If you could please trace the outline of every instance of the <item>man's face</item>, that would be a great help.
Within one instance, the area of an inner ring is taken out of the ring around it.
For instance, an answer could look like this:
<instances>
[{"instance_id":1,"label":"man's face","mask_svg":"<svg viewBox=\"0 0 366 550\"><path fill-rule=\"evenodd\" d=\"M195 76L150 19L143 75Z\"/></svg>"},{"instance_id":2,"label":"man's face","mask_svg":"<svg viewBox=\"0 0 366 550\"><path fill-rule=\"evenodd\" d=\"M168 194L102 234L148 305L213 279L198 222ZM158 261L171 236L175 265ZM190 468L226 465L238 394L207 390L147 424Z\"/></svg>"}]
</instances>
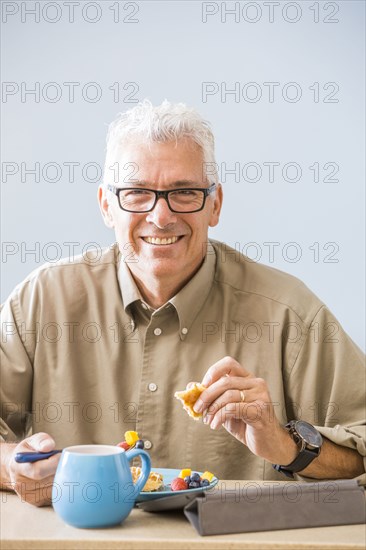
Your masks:
<instances>
[{"instance_id":1,"label":"man's face","mask_svg":"<svg viewBox=\"0 0 366 550\"><path fill-rule=\"evenodd\" d=\"M217 186L216 194L207 197L204 210L194 213L175 213L170 210L165 199L159 199L151 212L143 213L130 213L120 209L116 195L107 201L102 187L99 191L99 199L103 215L107 225L114 228L117 241L132 273L146 282L150 276L161 278L179 278L183 284L197 271L205 254L209 226L214 226L218 223L222 200L221 186ZM177 189L177 183L181 182L178 187L198 187L207 188L210 184L205 181L202 150L188 139L177 142L153 143L149 146L138 143L130 143L123 150L123 154L118 160L121 175L130 173L130 178L115 185L119 187L145 187L157 190ZM156 238L173 240L170 244L157 244L151 241ZM136 184L131 178L144 183ZM136 168L133 175L131 166ZM129 170L122 170L127 165Z\"/></svg>"}]
</instances>

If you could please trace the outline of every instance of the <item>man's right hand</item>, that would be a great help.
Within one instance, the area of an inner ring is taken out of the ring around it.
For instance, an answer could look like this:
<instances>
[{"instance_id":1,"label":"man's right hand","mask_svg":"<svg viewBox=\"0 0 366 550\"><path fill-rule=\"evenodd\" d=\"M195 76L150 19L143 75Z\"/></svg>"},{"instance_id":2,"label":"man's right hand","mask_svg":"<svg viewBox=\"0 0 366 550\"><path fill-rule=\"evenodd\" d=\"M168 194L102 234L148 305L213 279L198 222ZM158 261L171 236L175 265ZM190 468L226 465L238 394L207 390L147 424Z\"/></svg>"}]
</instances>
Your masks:
<instances>
[{"instance_id":1,"label":"man's right hand","mask_svg":"<svg viewBox=\"0 0 366 550\"><path fill-rule=\"evenodd\" d=\"M51 504L52 485L58 462L60 458L60 453L49 458L32 463L17 463L14 458L17 452L47 452L55 449L55 442L52 437L45 433L40 432L29 437L17 444L11 444L1 443L1 454L2 488L15 491L22 500L27 502L36 506L46 506Z\"/></svg>"}]
</instances>

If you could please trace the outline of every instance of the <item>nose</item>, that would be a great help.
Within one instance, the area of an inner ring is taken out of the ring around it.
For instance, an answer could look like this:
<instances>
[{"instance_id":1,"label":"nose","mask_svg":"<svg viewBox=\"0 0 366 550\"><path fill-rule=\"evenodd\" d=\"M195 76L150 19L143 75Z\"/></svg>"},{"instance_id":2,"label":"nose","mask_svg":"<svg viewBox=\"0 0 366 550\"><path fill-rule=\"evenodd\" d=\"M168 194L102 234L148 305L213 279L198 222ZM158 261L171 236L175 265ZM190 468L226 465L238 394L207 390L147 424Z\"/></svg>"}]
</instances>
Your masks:
<instances>
[{"instance_id":1,"label":"nose","mask_svg":"<svg viewBox=\"0 0 366 550\"><path fill-rule=\"evenodd\" d=\"M162 229L174 223L177 221L177 217L175 213L171 211L165 198L160 197L157 202L153 210L147 213L146 222L154 223L158 227Z\"/></svg>"}]
</instances>

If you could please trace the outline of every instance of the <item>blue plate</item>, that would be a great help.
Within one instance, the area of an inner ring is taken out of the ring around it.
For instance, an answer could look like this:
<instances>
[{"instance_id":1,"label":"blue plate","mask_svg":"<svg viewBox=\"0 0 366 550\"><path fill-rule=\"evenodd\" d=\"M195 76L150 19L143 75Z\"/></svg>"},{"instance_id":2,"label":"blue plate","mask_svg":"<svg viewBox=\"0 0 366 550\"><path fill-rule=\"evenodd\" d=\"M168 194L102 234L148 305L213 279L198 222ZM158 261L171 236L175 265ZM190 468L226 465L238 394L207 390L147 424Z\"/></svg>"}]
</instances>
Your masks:
<instances>
[{"instance_id":1,"label":"blue plate","mask_svg":"<svg viewBox=\"0 0 366 550\"><path fill-rule=\"evenodd\" d=\"M170 485L173 479L179 476L181 470L177 469L159 468L153 468L153 466L151 470L160 474L163 476L164 484L164 488L159 491L143 492L140 493L136 501L137 502L145 502L151 500L159 499L164 497L182 495L192 495L192 496L196 493L201 493L204 491L210 490L212 488L218 483L218 479L214 477L209 485L205 487L199 487L194 489L190 489L177 491L172 491ZM197 472L202 476L203 472Z\"/></svg>"}]
</instances>

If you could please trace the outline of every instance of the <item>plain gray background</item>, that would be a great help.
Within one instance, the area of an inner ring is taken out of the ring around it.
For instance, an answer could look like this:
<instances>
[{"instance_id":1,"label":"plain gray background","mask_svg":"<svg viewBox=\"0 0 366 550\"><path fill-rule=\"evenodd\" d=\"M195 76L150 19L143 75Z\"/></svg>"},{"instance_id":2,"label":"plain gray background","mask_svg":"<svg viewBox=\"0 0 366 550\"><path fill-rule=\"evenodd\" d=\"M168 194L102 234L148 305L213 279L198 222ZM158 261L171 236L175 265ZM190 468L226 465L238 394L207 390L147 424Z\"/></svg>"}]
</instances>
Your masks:
<instances>
[{"instance_id":1,"label":"plain gray background","mask_svg":"<svg viewBox=\"0 0 366 550\"><path fill-rule=\"evenodd\" d=\"M216 137L217 160L224 183L225 201L220 225L211 231L211 236L243 251L252 258L300 277L329 307L359 346L365 348L364 295L365 258L364 189L364 106L365 78L364 40L365 6L364 1L312 2L200 2L196 1L82 2L74 3L73 23L70 2L2 2L2 215L2 301L31 270L45 262L87 250L92 242L104 247L114 242L114 234L103 226L96 200L99 172L92 163L103 166L107 124L120 112L135 105L131 101L147 97L155 104L166 98L196 107L211 123ZM39 162L40 181L25 171L36 167ZM225 174L236 165L241 174ZM75 163L74 179L70 177L70 163ZM270 163L278 163L270 179ZM39 88L39 97L25 92ZM224 93L236 89L240 95ZM74 85L74 98L68 94Z\"/></svg>"}]
</instances>

